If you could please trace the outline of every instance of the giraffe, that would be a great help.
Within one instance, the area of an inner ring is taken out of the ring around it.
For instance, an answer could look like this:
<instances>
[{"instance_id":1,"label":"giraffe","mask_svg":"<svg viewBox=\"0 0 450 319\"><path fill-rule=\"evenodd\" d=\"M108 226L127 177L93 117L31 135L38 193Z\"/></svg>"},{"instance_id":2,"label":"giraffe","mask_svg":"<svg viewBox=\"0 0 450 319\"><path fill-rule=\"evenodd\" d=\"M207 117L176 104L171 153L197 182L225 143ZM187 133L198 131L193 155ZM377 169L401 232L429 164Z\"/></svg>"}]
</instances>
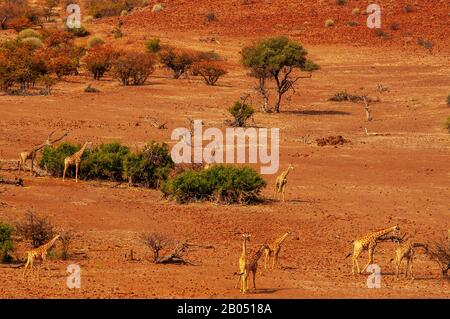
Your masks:
<instances>
[{"instance_id":1,"label":"giraffe","mask_svg":"<svg viewBox=\"0 0 450 319\"><path fill-rule=\"evenodd\" d=\"M65 158L64 161L63 182L65 179L66 172L68 167L75 164L76 174L76 182L78 182L78 174L80 162L84 152L87 147L87 146L93 144L90 142L85 142L81 149L72 155Z\"/></svg>"},{"instance_id":2,"label":"giraffe","mask_svg":"<svg viewBox=\"0 0 450 319\"><path fill-rule=\"evenodd\" d=\"M243 234L243 241L242 252L239 259L239 273L238 271L239 276L238 281L235 287L236 288L238 288L241 281L243 277L244 271L245 273L245 268L247 260L247 241L250 241L251 235L249 234Z\"/></svg>"},{"instance_id":3,"label":"giraffe","mask_svg":"<svg viewBox=\"0 0 450 319\"><path fill-rule=\"evenodd\" d=\"M278 199L280 194L282 195L282 200L285 201L285 190L287 182L287 177L289 174L294 168L290 163L288 167L281 175L278 176L276 180L275 199Z\"/></svg>"},{"instance_id":4,"label":"giraffe","mask_svg":"<svg viewBox=\"0 0 450 319\"><path fill-rule=\"evenodd\" d=\"M353 241L354 247L352 259L352 274L355 274L355 265L359 275L360 274L363 273L366 269L373 261L373 256L374 250L377 245L377 241L382 237L392 232L397 233L400 229L398 225L370 233L360 239ZM361 272L359 266L358 260L357 260L361 253L366 250L368 250L369 257L368 262L365 266Z\"/></svg>"},{"instance_id":5,"label":"giraffe","mask_svg":"<svg viewBox=\"0 0 450 319\"><path fill-rule=\"evenodd\" d=\"M25 273L29 265L30 265L31 270L33 270L33 264L35 259L37 258L42 260L42 264L46 261L46 257L49 249L53 246L56 240L60 238L60 235L57 235L47 243L40 246L36 248L30 250L26 252L27 256L27 260L22 276L25 276Z\"/></svg>"},{"instance_id":6,"label":"giraffe","mask_svg":"<svg viewBox=\"0 0 450 319\"><path fill-rule=\"evenodd\" d=\"M408 271L409 269L411 279L414 279L413 270L413 261L416 248L423 248L427 253L428 249L428 245L424 243L421 243L409 240L399 245L395 252L395 257L391 261L395 260L396 266L396 276L398 279L402 260L405 258L407 263L406 266L405 277L408 278Z\"/></svg>"},{"instance_id":7,"label":"giraffe","mask_svg":"<svg viewBox=\"0 0 450 319\"><path fill-rule=\"evenodd\" d=\"M270 268L274 269L276 265L278 260L278 256L281 249L282 245L285 240L290 234L290 232L287 232L280 237L275 239L270 243L267 246L267 248L264 253L265 253L264 264L265 269L267 269L268 264L270 264L270 260L272 257L272 267Z\"/></svg>"},{"instance_id":8,"label":"giraffe","mask_svg":"<svg viewBox=\"0 0 450 319\"><path fill-rule=\"evenodd\" d=\"M254 254L247 262L245 266L245 269L241 276L242 276L241 283L241 291L242 293L246 293L248 289L248 278L250 273L252 273L253 289L256 290L256 277L258 262L261 257L263 253L268 247L268 246L265 242Z\"/></svg>"}]
</instances>

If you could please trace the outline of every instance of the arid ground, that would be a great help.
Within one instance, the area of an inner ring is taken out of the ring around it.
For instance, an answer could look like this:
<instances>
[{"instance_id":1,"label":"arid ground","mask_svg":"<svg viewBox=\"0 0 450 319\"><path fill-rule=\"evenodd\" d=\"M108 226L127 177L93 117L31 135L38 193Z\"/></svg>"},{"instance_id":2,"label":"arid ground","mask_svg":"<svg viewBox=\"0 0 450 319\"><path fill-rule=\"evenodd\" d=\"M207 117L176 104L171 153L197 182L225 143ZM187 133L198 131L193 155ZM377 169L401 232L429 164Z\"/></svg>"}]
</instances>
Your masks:
<instances>
[{"instance_id":1,"label":"arid ground","mask_svg":"<svg viewBox=\"0 0 450 319\"><path fill-rule=\"evenodd\" d=\"M219 13L217 25L212 25L210 34L201 19L197 28L188 28L209 7L201 0L192 19L182 18L179 27L170 10L189 8L188 1L177 1L178 7L169 6L151 23L138 23L152 20L149 8L126 18L124 28L126 36L116 41L118 46L142 48L146 38L159 37L161 41L182 47L214 51L225 57L230 72L213 87L207 86L198 78L172 79L168 70L158 69L144 86L124 87L110 77L94 82L85 72L58 83L50 96L0 96L0 159L16 159L20 152L40 143L53 130L70 130L67 141L79 143L120 141L134 148L152 139L174 145L169 136L174 128L186 126L187 117L204 120L205 126L225 128L224 120L229 118L227 108L243 94L251 93L253 105L259 110L261 101L255 90L256 82L241 65L239 52L243 46L267 35L284 34L304 43L311 57L322 68L309 79L301 79L291 97L284 100L281 114L256 113L254 119L257 127L280 128L280 170L291 164L296 168L289 176L285 202L271 201L276 175L264 175L269 185L262 194L269 199L265 204L249 206L200 203L181 205L161 198L161 192L107 182L62 180L50 177L34 177L21 172L26 187L0 185L0 220L14 225L29 209L48 218L58 227L73 230L76 234L72 249L85 255L74 254L68 261L50 260L48 273L44 269L40 278L21 277L22 268L0 268L0 297L9 298L210 298L240 298L244 296L234 286L243 233L251 233L250 249L287 231L293 232L282 248L279 268L266 271L260 262L256 289L243 297L250 298L449 298L450 280L441 278L438 265L419 252L414 263L415 280L395 279L393 257L396 243L380 243L375 253L375 261L382 269L381 289L368 289L366 283L368 274L351 276L351 259L346 257L352 250L352 242L370 231L398 224L402 233L413 234L418 241L430 241L446 234L450 226L450 135L442 124L450 112L445 100L450 91L449 24L448 3L436 0L433 8L423 4L424 14L435 15L432 26L421 30L437 44L432 53L413 42L404 44L401 36L382 41L366 29L346 37L345 28L324 29L325 4L314 7L320 14L311 16L311 33L306 21L298 34L292 33L298 20L281 18L279 33L275 24L266 32L261 31L265 12L270 11L270 4L256 4L261 16L247 15L255 21L254 33L248 23L243 23L241 34L238 24L245 16L231 22ZM151 253L140 237L143 232L166 233L171 238L214 247L196 249L188 255L195 265L157 265L151 262ZM371 105L374 121L366 122L361 103L328 101L330 97L342 90L381 99ZM81 289L68 290L66 266L73 263L81 266ZM86 25L108 39L115 20L109 17ZM337 146L318 147L315 139L341 134L349 143ZM149 123L150 116L168 124L166 130L158 130ZM89 82L102 91L96 95L82 92ZM22 257L28 245L18 242L13 255ZM20 175L15 171L0 171L2 176L12 178ZM205 36L214 36L219 42L198 41ZM402 28L407 29L408 17L401 13ZM420 36L421 28L412 27L414 37ZM360 258L360 265L364 265L368 257L365 252ZM131 249L135 252L133 262L126 256ZM377 83L389 89L383 92L377 91ZM340 32L342 41L333 36L323 36ZM7 37L12 31L0 31L0 36ZM321 41L315 41L314 34L321 35ZM272 22L275 13L267 13ZM237 2L228 0L227 7ZM339 12L340 22L345 13Z\"/></svg>"}]
</instances>

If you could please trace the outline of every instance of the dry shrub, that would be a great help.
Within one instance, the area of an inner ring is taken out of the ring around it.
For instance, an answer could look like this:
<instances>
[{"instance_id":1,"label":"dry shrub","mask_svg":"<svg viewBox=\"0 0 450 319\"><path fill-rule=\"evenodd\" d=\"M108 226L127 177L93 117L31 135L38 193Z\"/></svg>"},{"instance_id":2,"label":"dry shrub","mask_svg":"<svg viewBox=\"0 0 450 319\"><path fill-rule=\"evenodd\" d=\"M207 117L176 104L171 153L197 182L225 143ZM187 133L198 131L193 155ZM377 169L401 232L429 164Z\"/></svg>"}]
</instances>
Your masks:
<instances>
[{"instance_id":1,"label":"dry shrub","mask_svg":"<svg viewBox=\"0 0 450 319\"><path fill-rule=\"evenodd\" d=\"M154 71L155 67L155 61L154 56L148 53L132 52L126 52L122 51L124 52L120 52L118 58L114 61L113 66L114 74L117 79L119 79L122 84L126 86L129 85L140 85L144 84L150 75Z\"/></svg>"},{"instance_id":2,"label":"dry shrub","mask_svg":"<svg viewBox=\"0 0 450 319\"><path fill-rule=\"evenodd\" d=\"M117 58L118 54L119 53L115 52L111 46L96 46L89 50L86 59L85 57L86 68L92 75L95 80L99 80L103 77L106 72L110 71L116 58Z\"/></svg>"},{"instance_id":3,"label":"dry shrub","mask_svg":"<svg viewBox=\"0 0 450 319\"><path fill-rule=\"evenodd\" d=\"M215 85L219 78L227 73L227 72L222 62L218 61L201 61L193 63L192 70L193 75L198 75L202 76L206 84L211 86Z\"/></svg>"},{"instance_id":4,"label":"dry shrub","mask_svg":"<svg viewBox=\"0 0 450 319\"><path fill-rule=\"evenodd\" d=\"M162 250L166 248L171 242L172 241L165 236L165 235L157 233L151 233L147 234L142 234L142 239L147 246L149 247L153 254L153 261L156 262L158 261L160 256L159 255L161 251Z\"/></svg>"},{"instance_id":5,"label":"dry shrub","mask_svg":"<svg viewBox=\"0 0 450 319\"><path fill-rule=\"evenodd\" d=\"M61 255L61 259L66 260L69 258L69 254L70 246L72 242L74 237L74 233L72 231L66 230L68 231L63 231L60 236L60 238L62 245Z\"/></svg>"},{"instance_id":6,"label":"dry shrub","mask_svg":"<svg viewBox=\"0 0 450 319\"><path fill-rule=\"evenodd\" d=\"M32 246L37 248L50 240L54 234L54 227L48 219L37 216L34 212L28 211L22 221L16 224L16 230L18 235L23 236L27 240L31 240Z\"/></svg>"},{"instance_id":7,"label":"dry shrub","mask_svg":"<svg viewBox=\"0 0 450 319\"><path fill-rule=\"evenodd\" d=\"M447 239L444 237L433 242L429 247L428 253L431 259L438 263L441 270L442 276L448 276L448 272L450 268L450 230L449 233L449 238Z\"/></svg>"},{"instance_id":8,"label":"dry shrub","mask_svg":"<svg viewBox=\"0 0 450 319\"><path fill-rule=\"evenodd\" d=\"M190 69L195 60L195 52L188 50L181 49L169 47L166 47L160 51L159 56L160 61L163 66L168 69L172 70L173 74L173 78L178 79Z\"/></svg>"}]
</instances>

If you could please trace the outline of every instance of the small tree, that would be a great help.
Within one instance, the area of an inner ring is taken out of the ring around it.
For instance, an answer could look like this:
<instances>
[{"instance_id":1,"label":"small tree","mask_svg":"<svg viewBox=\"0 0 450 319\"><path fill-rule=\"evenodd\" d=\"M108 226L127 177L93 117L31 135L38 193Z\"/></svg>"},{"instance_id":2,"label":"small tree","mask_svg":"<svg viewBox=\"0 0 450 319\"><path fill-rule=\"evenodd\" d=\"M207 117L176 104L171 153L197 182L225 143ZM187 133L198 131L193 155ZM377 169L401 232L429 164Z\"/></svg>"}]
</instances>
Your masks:
<instances>
[{"instance_id":1,"label":"small tree","mask_svg":"<svg viewBox=\"0 0 450 319\"><path fill-rule=\"evenodd\" d=\"M152 53L156 53L160 51L161 47L160 43L160 39L158 38L154 38L152 39L151 39L145 43L145 46L148 51L148 52Z\"/></svg>"},{"instance_id":2,"label":"small tree","mask_svg":"<svg viewBox=\"0 0 450 319\"><path fill-rule=\"evenodd\" d=\"M179 49L171 48L170 47L162 50L159 54L160 61L163 66L168 69L172 70L173 74L173 78L178 79L190 68L194 61L194 57L192 53L188 51Z\"/></svg>"},{"instance_id":3,"label":"small tree","mask_svg":"<svg viewBox=\"0 0 450 319\"><path fill-rule=\"evenodd\" d=\"M0 262L4 262L9 260L9 251L13 249L13 243L11 237L12 231L13 231L12 227L6 224L0 222Z\"/></svg>"},{"instance_id":4,"label":"small tree","mask_svg":"<svg viewBox=\"0 0 450 319\"><path fill-rule=\"evenodd\" d=\"M294 86L297 81L302 78L311 78L312 72L319 69L319 66L307 58L307 51L299 44L284 37L277 37L261 41L253 46L245 47L242 51L243 65L250 69L252 75L262 77L269 75L275 81L277 89L276 90L277 96L274 108L274 112L280 112L280 107L283 94L290 90L294 90ZM293 72L297 69L303 71L308 72L308 76L293 76Z\"/></svg>"},{"instance_id":5,"label":"small tree","mask_svg":"<svg viewBox=\"0 0 450 319\"><path fill-rule=\"evenodd\" d=\"M234 117L234 121L230 124L233 126L243 127L246 126L246 122L254 113L254 109L250 106L249 105L242 102L236 101L234 105L227 110L231 113L230 114Z\"/></svg>"},{"instance_id":6,"label":"small tree","mask_svg":"<svg viewBox=\"0 0 450 319\"><path fill-rule=\"evenodd\" d=\"M113 64L114 74L116 78L120 80L123 85L140 85L144 84L150 75L154 70L155 60L153 55L147 53L131 52L122 52Z\"/></svg>"},{"instance_id":7,"label":"small tree","mask_svg":"<svg viewBox=\"0 0 450 319\"><path fill-rule=\"evenodd\" d=\"M224 67L222 63L218 61L201 61L193 64L192 69L193 75L198 75L202 76L206 84L209 85L214 86L220 77L226 74L227 72Z\"/></svg>"},{"instance_id":8,"label":"small tree","mask_svg":"<svg viewBox=\"0 0 450 319\"><path fill-rule=\"evenodd\" d=\"M18 234L22 236L26 239L31 241L33 247L38 247L50 240L54 233L53 229L53 225L46 219L38 216L32 211L28 211L25 216L24 220L16 225L16 229Z\"/></svg>"},{"instance_id":9,"label":"small tree","mask_svg":"<svg viewBox=\"0 0 450 319\"><path fill-rule=\"evenodd\" d=\"M171 242L165 235L156 233L150 233L148 234L143 234L141 237L143 241L151 250L153 254L153 262L158 262L159 258L160 251L167 247L170 243Z\"/></svg>"},{"instance_id":10,"label":"small tree","mask_svg":"<svg viewBox=\"0 0 450 319\"><path fill-rule=\"evenodd\" d=\"M110 46L98 46L89 50L87 56L85 60L87 70L90 72L95 80L99 80L103 77L106 72L110 71L112 67L114 62L118 55Z\"/></svg>"}]
</instances>

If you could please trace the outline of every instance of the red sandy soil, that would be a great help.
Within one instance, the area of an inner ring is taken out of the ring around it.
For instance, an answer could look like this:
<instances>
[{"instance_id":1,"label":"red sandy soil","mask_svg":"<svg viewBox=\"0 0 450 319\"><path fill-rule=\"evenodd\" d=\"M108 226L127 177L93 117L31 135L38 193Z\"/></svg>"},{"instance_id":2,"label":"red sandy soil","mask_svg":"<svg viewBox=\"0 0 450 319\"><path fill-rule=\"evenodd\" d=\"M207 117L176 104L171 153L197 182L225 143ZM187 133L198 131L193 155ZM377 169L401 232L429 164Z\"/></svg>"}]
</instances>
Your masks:
<instances>
[{"instance_id":1,"label":"red sandy soil","mask_svg":"<svg viewBox=\"0 0 450 319\"><path fill-rule=\"evenodd\" d=\"M274 271L264 270L261 262L256 289L244 297L251 298L335 298L348 297L449 298L450 281L440 278L438 266L419 252L415 262L416 280L395 279L394 266L390 262L396 246L393 242L379 244L374 261L382 267L382 289L367 289L367 275L351 276L351 258L344 258L352 249L351 242L370 231L398 224L403 232L414 234L417 240L431 241L445 235L450 226L449 196L450 192L450 136L443 126L443 121L450 113L445 100L450 91L450 66L448 56L439 52L432 55L421 49L411 53L391 48L372 46L356 47L321 30L323 38L317 43L310 37L307 47L313 60L323 67L310 79L302 80L291 100L285 100L280 114L255 114L255 122L262 127L277 127L281 129L281 169L292 163L295 168L289 177L285 203L275 202L252 206L223 206L207 203L181 205L161 199L161 192L96 181L78 183L52 178L35 178L22 173L26 187L0 186L0 220L14 225L29 209L49 218L60 229L73 229L76 233L72 251L85 251L87 258L71 257L69 261L50 260L48 273L43 268L40 279L30 276L22 280L22 269L0 268L0 296L6 298L123 298L243 297L234 286L243 233L252 233L250 249L289 230L294 233L286 240L280 256L280 267ZM248 6L237 5L234 13L229 8L240 0L217 4L220 29L217 33L220 44L199 42L198 38L205 35L207 26L189 29L197 21L189 19L190 15L201 21L209 2L176 1L152 21L148 12L137 13L125 25L126 37L116 41L117 45L141 48L145 37L159 36L166 43L205 50L213 49L227 59L231 71L213 87L208 87L199 79L172 79L167 71L158 69L143 87L123 87L110 78L92 83L102 93L88 94L82 91L91 80L85 75L69 78L57 85L53 95L28 97L0 96L0 158L16 158L19 152L40 143L52 129L70 130L68 141L80 143L89 140L95 144L117 140L134 147L153 139L170 143L172 129L186 125L186 117L203 119L206 126L224 128L228 107L244 93L251 93L254 105L261 103L254 90L255 82L239 64L239 49L258 38L264 25L272 26L276 10L294 7L294 1L256 2ZM212 245L214 249L197 249L188 255L197 266L159 265L151 263L151 253L139 237L142 232L162 232L174 239L187 239L197 244ZM382 101L372 105L374 121L365 123L363 106L349 102L331 102L327 99L342 89L352 93L366 93ZM66 286L66 267L73 263L80 264L82 273L81 290L69 290ZM247 25L241 26L242 38L232 31L219 33L228 26L236 27L238 19L251 14L257 31L250 33ZM317 147L316 139L340 134L351 142L344 145ZM417 2L436 16L435 24L445 22L444 9L431 10L431 2L448 9L443 1ZM426 37L440 39L444 31L437 27L417 28ZM101 21L88 26L106 38L110 30L109 24ZM342 17L345 11L354 7L353 3L343 7L330 6L330 17ZM148 121L149 116L167 122L168 130L156 130ZM271 199L276 175L268 175L265 196ZM303 0L297 21L313 9ZM28 243L18 242L15 256L22 257ZM287 31L293 27L285 24L295 13L287 13L279 21ZM321 3L313 7L319 13L320 27L326 17ZM267 18L255 19L251 5L266 14ZM132 248L135 252L136 261L129 261L125 256ZM390 90L380 94L376 89L379 82ZM0 171L3 176L13 178L18 172ZM170 15L174 7L187 13ZM383 135L365 135L364 128ZM402 6L391 0L389 7L398 9ZM363 254L359 265L364 265L367 255ZM137 24L147 16L145 27ZM171 22L177 21L176 30L171 30Z\"/></svg>"}]
</instances>

